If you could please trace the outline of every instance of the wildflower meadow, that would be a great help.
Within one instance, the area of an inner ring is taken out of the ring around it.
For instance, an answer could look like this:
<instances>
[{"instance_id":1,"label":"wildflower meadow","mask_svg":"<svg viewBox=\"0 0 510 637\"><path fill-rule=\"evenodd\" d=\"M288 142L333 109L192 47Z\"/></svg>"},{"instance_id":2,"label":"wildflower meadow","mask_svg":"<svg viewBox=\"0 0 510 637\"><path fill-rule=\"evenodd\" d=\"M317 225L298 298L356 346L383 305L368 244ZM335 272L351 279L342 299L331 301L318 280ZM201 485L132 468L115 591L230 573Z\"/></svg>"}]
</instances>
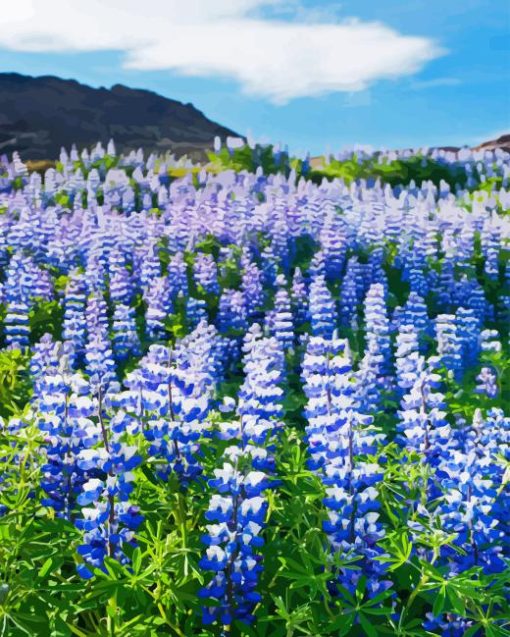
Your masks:
<instances>
[{"instance_id":1,"label":"wildflower meadow","mask_svg":"<svg viewBox=\"0 0 510 637\"><path fill-rule=\"evenodd\" d=\"M17 153L0 161L0 637L204 637L477 636L510 636L510 155L502 150L433 150L340 154L317 166L272 147L221 147L206 166L135 151L119 156L112 141L106 148L63 150L58 161L38 171L29 170Z\"/></svg>"}]
</instances>

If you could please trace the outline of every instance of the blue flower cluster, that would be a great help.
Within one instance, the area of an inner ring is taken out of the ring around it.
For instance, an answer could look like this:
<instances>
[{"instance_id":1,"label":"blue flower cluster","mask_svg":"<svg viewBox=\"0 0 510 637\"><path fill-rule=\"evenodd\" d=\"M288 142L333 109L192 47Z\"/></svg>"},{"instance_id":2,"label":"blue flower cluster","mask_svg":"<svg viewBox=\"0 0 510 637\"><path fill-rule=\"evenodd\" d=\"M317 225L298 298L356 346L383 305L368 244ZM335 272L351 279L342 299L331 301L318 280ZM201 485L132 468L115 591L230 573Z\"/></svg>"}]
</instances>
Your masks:
<instances>
[{"instance_id":1,"label":"blue flower cluster","mask_svg":"<svg viewBox=\"0 0 510 637\"><path fill-rule=\"evenodd\" d=\"M345 590L353 594L361 577L366 578L367 595L374 597L383 592L392 584L384 578L384 564L377 559L384 554L378 543L385 535L380 520L378 495L376 484L382 480L383 470L374 458L385 437L373 426L373 417L361 414L357 400L354 376L347 344L337 338L312 337L308 344L303 364L304 391L308 399L306 411L308 425L306 430L311 459L311 468L320 470L321 478L326 488L324 503L328 511L328 521L323 524L332 548L342 561L335 583L337 594Z\"/></svg>"},{"instance_id":2,"label":"blue flower cluster","mask_svg":"<svg viewBox=\"0 0 510 637\"><path fill-rule=\"evenodd\" d=\"M205 518L214 524L207 525L207 535L203 536L203 542L208 548L200 563L203 568L214 573L213 577L201 592L201 596L214 603L204 607L204 623L208 624L216 621L228 628L236 619L248 623L254 622L253 609L261 597L256 589L261 568L261 555L255 550L263 545L262 533L267 509L264 491L276 484L270 477L274 471L274 461L271 455L272 444L281 425L278 419L282 414L283 391L279 386L283 380L284 357L280 342L276 338L263 336L260 326L256 324L247 332L243 349L245 380L239 394L238 420L224 422L220 426L219 437L239 443L226 448L223 455L226 460L222 468L214 471L215 477L208 482L213 492ZM222 411L232 410L234 406L227 403Z\"/></svg>"}]
</instances>

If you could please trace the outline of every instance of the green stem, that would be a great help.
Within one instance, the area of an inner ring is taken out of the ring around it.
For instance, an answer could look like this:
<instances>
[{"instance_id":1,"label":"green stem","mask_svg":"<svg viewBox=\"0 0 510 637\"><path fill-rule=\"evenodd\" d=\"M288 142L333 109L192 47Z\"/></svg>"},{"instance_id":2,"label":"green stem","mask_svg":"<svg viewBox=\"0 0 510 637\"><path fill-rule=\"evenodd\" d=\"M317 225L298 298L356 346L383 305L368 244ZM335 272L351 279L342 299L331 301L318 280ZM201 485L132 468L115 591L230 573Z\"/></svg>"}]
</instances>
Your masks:
<instances>
[{"instance_id":1,"label":"green stem","mask_svg":"<svg viewBox=\"0 0 510 637\"><path fill-rule=\"evenodd\" d=\"M178 637L186 637L186 635L175 625L170 621L161 603L159 603L158 606L161 616L169 627L175 632Z\"/></svg>"},{"instance_id":2,"label":"green stem","mask_svg":"<svg viewBox=\"0 0 510 637\"><path fill-rule=\"evenodd\" d=\"M116 619L117 607L116 596L114 595L108 600L107 624L107 630L110 637L115 637L116 633Z\"/></svg>"}]
</instances>

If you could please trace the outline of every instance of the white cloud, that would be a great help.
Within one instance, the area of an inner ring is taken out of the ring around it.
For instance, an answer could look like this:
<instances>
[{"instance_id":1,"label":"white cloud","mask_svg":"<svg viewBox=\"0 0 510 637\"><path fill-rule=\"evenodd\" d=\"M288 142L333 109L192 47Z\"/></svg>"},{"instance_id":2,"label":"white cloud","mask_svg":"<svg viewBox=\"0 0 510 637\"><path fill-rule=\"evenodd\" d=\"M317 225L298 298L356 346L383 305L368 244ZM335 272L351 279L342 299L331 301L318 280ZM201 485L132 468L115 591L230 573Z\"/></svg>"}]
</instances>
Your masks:
<instances>
[{"instance_id":1,"label":"white cloud","mask_svg":"<svg viewBox=\"0 0 510 637\"><path fill-rule=\"evenodd\" d=\"M380 23L353 20L324 22L270 20L259 17L263 6L274 8L285 4L282 0L154 0L149 3L134 0L16 0L12 10L0 11L0 46L19 51L44 52L119 50L126 52L124 63L127 68L147 70L170 70L189 76L219 76L238 80L244 92L280 103L299 97L313 96L336 91L352 92L364 90L377 80L415 74L429 61L445 52L427 38L402 35Z\"/></svg>"}]
</instances>

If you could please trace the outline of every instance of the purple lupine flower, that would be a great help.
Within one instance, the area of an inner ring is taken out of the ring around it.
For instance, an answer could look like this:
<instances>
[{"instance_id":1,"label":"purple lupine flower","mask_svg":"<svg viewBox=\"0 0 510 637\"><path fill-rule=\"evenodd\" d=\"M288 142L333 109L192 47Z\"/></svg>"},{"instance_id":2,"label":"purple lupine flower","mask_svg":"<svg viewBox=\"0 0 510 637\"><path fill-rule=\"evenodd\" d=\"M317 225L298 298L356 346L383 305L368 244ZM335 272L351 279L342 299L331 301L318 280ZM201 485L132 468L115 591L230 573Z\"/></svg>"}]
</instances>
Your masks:
<instances>
[{"instance_id":1,"label":"purple lupine flower","mask_svg":"<svg viewBox=\"0 0 510 637\"><path fill-rule=\"evenodd\" d=\"M187 266L182 253L178 252L171 260L168 266L168 282L171 299L175 300L179 294L186 296L188 295L188 289Z\"/></svg>"},{"instance_id":2,"label":"purple lupine flower","mask_svg":"<svg viewBox=\"0 0 510 637\"><path fill-rule=\"evenodd\" d=\"M295 325L298 328L304 325L309 320L308 303L308 289L300 268L298 267L295 271L292 281L291 298L291 302Z\"/></svg>"},{"instance_id":3,"label":"purple lupine flower","mask_svg":"<svg viewBox=\"0 0 510 637\"><path fill-rule=\"evenodd\" d=\"M262 284L262 273L256 264L243 259L243 269L241 289L246 306L248 318L256 317L264 305L264 290Z\"/></svg>"},{"instance_id":4,"label":"purple lupine flower","mask_svg":"<svg viewBox=\"0 0 510 637\"><path fill-rule=\"evenodd\" d=\"M97 392L99 387L106 388L108 384L116 379L116 370L108 332L109 328L106 303L101 295L95 294L89 298L87 303L86 314L88 337L85 349L85 360L86 370L89 376L90 382L96 389Z\"/></svg>"},{"instance_id":5,"label":"purple lupine flower","mask_svg":"<svg viewBox=\"0 0 510 637\"><path fill-rule=\"evenodd\" d=\"M229 289L224 289L219 299L218 315L217 320L218 328L222 333L226 333L230 331L238 332L241 334L248 328L247 318L247 314L243 296L240 291Z\"/></svg>"},{"instance_id":6,"label":"purple lupine flower","mask_svg":"<svg viewBox=\"0 0 510 637\"><path fill-rule=\"evenodd\" d=\"M119 249L112 251L109 256L109 276L110 280L109 289L110 298L113 303L130 304L133 296L133 284L131 276L126 266L126 258Z\"/></svg>"},{"instance_id":7,"label":"purple lupine flower","mask_svg":"<svg viewBox=\"0 0 510 637\"><path fill-rule=\"evenodd\" d=\"M164 277L156 277L151 282L144 296L147 307L145 316L146 322L146 332L149 339L153 341L164 340L166 335L165 321L172 310L172 302L170 297L168 279Z\"/></svg>"},{"instance_id":8,"label":"purple lupine flower","mask_svg":"<svg viewBox=\"0 0 510 637\"><path fill-rule=\"evenodd\" d=\"M202 288L205 293L209 294L218 295L220 291L218 280L218 272L217 265L212 255L208 254L198 253L193 266L193 274L196 285Z\"/></svg>"}]
</instances>

